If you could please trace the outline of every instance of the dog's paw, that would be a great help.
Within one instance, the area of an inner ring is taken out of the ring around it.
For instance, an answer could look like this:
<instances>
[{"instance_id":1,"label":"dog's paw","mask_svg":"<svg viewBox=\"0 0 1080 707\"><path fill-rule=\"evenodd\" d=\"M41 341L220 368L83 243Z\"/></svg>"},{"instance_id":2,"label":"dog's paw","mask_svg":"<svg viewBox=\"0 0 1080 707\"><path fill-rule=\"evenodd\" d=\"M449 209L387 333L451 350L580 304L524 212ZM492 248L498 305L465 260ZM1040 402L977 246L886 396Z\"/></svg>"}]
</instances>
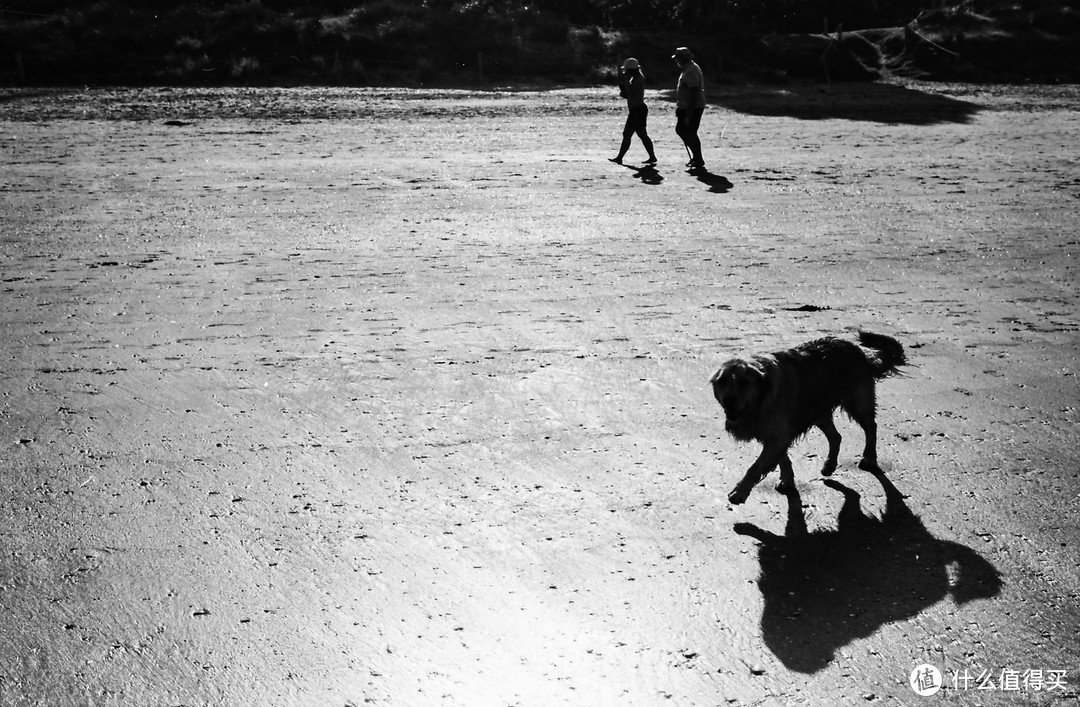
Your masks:
<instances>
[{"instance_id":1,"label":"dog's paw","mask_svg":"<svg viewBox=\"0 0 1080 707\"><path fill-rule=\"evenodd\" d=\"M785 495L795 491L795 484L782 480L775 485L775 490L780 493Z\"/></svg>"},{"instance_id":2,"label":"dog's paw","mask_svg":"<svg viewBox=\"0 0 1080 707\"><path fill-rule=\"evenodd\" d=\"M739 487L737 487L728 494L728 501L733 505L739 505L743 503L748 499L749 491Z\"/></svg>"},{"instance_id":3,"label":"dog's paw","mask_svg":"<svg viewBox=\"0 0 1080 707\"><path fill-rule=\"evenodd\" d=\"M836 471L837 467L837 459L827 459L824 464L821 470L821 475L827 477L832 475Z\"/></svg>"},{"instance_id":4,"label":"dog's paw","mask_svg":"<svg viewBox=\"0 0 1080 707\"><path fill-rule=\"evenodd\" d=\"M882 474L883 472L876 460L873 460L864 458L860 462L858 466L859 469L870 472L874 474Z\"/></svg>"}]
</instances>

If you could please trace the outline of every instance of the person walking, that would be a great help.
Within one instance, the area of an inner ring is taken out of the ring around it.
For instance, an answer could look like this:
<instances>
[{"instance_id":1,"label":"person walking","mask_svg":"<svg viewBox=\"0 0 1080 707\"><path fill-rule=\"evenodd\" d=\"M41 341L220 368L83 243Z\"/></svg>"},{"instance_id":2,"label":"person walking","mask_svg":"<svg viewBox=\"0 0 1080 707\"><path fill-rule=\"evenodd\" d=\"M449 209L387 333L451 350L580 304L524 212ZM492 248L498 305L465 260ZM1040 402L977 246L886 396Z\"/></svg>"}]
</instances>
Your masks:
<instances>
[{"instance_id":1,"label":"person walking","mask_svg":"<svg viewBox=\"0 0 1080 707\"><path fill-rule=\"evenodd\" d=\"M620 95L627 100L628 114L623 132L621 145L617 156L609 160L620 165L630 147L632 138L637 133L649 156L645 164L653 164L657 162L652 141L647 134L648 107L644 98L645 80L640 64L635 58L628 58L623 64L620 70Z\"/></svg>"},{"instance_id":2,"label":"person walking","mask_svg":"<svg viewBox=\"0 0 1080 707\"><path fill-rule=\"evenodd\" d=\"M676 133L682 140L690 154L690 160L686 165L692 169L699 170L704 168L701 143L697 134L705 107L704 81L701 69L693 59L691 51L686 47L678 47L672 57L677 63L681 70L677 85L676 96Z\"/></svg>"}]
</instances>

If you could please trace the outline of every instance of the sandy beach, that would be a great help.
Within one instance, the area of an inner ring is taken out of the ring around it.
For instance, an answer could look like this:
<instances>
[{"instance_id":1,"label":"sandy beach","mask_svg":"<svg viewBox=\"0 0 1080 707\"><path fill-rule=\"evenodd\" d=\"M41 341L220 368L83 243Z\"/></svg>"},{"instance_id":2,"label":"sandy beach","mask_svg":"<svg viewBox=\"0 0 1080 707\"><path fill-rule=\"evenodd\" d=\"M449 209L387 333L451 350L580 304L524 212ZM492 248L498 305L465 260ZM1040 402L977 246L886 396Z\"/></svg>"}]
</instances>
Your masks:
<instances>
[{"instance_id":1,"label":"sandy beach","mask_svg":"<svg viewBox=\"0 0 1080 707\"><path fill-rule=\"evenodd\" d=\"M612 87L502 92L386 89L156 89L0 91L0 449L0 705L67 705L993 705L1074 703L1080 693L1080 382L1080 88L908 84L717 88L701 127L708 173L687 174L667 92L648 92L658 167L641 169L646 152L636 142L623 166L612 164L626 110ZM863 435L844 417L839 471L827 485L817 474L827 443L815 430L792 450L798 495L783 497L769 479L737 508L726 497L760 449L728 438L707 381L723 360L861 329L897 337L913 365L878 386L879 454L888 482L856 469ZM941 692L919 698L908 678L923 663L941 670Z\"/></svg>"}]
</instances>

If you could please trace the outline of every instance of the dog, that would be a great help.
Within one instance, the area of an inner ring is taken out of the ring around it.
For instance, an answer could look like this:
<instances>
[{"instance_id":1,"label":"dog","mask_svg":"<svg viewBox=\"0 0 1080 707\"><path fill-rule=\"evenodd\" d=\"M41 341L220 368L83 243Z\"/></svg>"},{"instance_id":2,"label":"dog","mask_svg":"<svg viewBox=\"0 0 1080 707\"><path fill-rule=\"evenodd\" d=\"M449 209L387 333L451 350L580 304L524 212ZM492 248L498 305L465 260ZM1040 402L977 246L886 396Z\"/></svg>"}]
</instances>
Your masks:
<instances>
[{"instance_id":1,"label":"dog","mask_svg":"<svg viewBox=\"0 0 1080 707\"><path fill-rule=\"evenodd\" d=\"M828 439L829 451L820 474L830 476L836 469L841 437L833 422L833 412L839 406L861 427L865 435L865 445L859 468L881 474L876 455L875 381L898 374L907 361L902 345L892 337L863 331L858 333L858 343L834 337L821 338L787 350L725 362L710 379L714 396L725 412L725 430L738 441L757 441L763 444L761 454L728 496L729 502L736 505L745 502L753 487L779 465L781 478L776 488L783 493L794 490L793 468L788 454L789 447L812 427L820 429Z\"/></svg>"}]
</instances>

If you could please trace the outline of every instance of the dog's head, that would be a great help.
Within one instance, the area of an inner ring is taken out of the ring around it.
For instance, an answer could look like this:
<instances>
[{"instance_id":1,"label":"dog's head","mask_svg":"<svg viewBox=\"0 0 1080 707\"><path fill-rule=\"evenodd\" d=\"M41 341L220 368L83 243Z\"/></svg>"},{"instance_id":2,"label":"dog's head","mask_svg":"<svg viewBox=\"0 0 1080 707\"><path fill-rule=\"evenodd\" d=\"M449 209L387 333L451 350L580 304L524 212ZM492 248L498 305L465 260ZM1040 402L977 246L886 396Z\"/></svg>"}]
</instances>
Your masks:
<instances>
[{"instance_id":1,"label":"dog's head","mask_svg":"<svg viewBox=\"0 0 1080 707\"><path fill-rule=\"evenodd\" d=\"M760 400L764 397L766 386L766 376L764 366L757 360L733 359L724 363L711 379L714 396L724 409L728 423L737 423L758 409Z\"/></svg>"}]
</instances>

